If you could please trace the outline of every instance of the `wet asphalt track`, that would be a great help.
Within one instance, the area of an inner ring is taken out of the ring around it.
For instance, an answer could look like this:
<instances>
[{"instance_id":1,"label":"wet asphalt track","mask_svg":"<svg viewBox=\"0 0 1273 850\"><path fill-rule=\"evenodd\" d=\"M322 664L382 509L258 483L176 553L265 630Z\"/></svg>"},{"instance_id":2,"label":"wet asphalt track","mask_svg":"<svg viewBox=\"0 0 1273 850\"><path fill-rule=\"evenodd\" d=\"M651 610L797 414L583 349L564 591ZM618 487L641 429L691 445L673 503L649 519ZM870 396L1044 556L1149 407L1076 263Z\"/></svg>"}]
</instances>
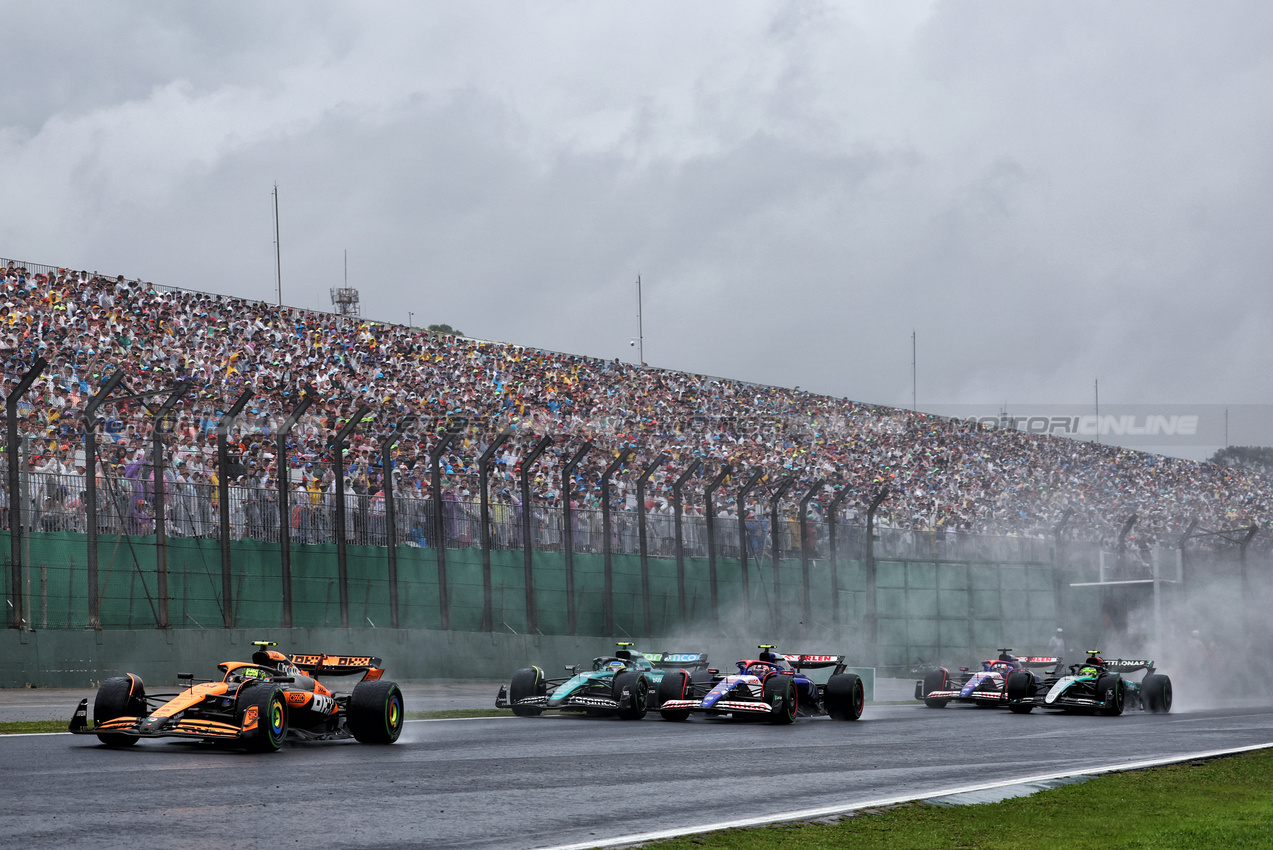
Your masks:
<instances>
[{"instance_id":1,"label":"wet asphalt track","mask_svg":"<svg viewBox=\"0 0 1273 850\"><path fill-rule=\"evenodd\" d=\"M109 750L87 736L0 736L0 848L120 847L375 847L534 848L901 794L924 793L978 782L1273 741L1273 707L1244 707L1148 716L1136 711L1119 718L1011 714L998 710L868 705L862 721L799 720L790 728L698 718L671 724L652 714L643 722L557 717L411 722L397 746L373 747L354 744L288 745L281 753L263 756L218 751L201 745L151 741L127 750Z\"/></svg>"}]
</instances>

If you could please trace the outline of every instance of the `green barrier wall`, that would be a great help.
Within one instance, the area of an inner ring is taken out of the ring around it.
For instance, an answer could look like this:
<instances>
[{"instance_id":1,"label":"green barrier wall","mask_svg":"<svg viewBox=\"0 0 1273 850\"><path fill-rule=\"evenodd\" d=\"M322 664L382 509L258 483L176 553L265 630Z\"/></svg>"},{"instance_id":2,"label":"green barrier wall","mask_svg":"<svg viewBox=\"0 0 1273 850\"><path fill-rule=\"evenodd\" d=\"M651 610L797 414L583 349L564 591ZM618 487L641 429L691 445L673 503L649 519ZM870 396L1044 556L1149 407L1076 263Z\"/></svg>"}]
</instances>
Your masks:
<instances>
[{"instance_id":1,"label":"green barrier wall","mask_svg":"<svg viewBox=\"0 0 1273 850\"><path fill-rule=\"evenodd\" d=\"M855 662L870 663L865 570L862 561L814 559L808 566L808 617L805 609L804 567L798 558L781 561L776 574L771 559L751 560L746 584L736 559L717 559L718 620L713 623L709 566L706 558L685 558L682 599L675 559L649 558L649 626L646 630L640 558L620 553L611 558L615 638L736 638L748 645L761 641L856 655ZM964 663L998 646L1043 647L1061 619L1067 592L1052 564L878 559L877 564L878 666L897 670L930 662ZM27 540L24 619L37 632L88 628L85 534L33 533ZM155 538L104 536L97 542L102 630L142 631L155 628L160 616ZM224 621L220 548L217 540L176 538L167 545L169 631L220 630ZM276 630L282 622L281 577L277 543L238 539L231 544L234 622L237 629ZM292 554L294 629L340 628L340 595L334 545L293 545ZM436 551L405 545L397 549L401 630L443 630ZM385 548L347 546L350 628L382 631L391 625ZM526 571L522 551L491 551L492 630L499 635L527 635ZM445 551L451 633L481 633L483 607L482 556L477 548ZM536 636L569 636L565 559L562 553L536 551L532 556ZM581 552L573 557L577 634L604 635L604 557ZM6 598L13 597L7 564L4 579ZM7 534L0 533L0 546L8 547Z\"/></svg>"}]
</instances>

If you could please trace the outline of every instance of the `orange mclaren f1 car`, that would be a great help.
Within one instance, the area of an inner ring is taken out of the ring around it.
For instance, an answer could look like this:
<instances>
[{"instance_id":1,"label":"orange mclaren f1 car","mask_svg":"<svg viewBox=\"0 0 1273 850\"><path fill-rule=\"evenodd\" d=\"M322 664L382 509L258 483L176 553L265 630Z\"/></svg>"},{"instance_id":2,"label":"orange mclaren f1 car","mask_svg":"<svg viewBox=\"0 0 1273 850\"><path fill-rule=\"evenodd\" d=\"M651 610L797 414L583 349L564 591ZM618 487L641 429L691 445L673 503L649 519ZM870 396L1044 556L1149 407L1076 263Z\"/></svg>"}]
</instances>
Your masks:
<instances>
[{"instance_id":1,"label":"orange mclaren f1 car","mask_svg":"<svg viewBox=\"0 0 1273 850\"><path fill-rule=\"evenodd\" d=\"M398 740L404 720L403 694L396 683L382 679L381 659L372 656L286 655L272 648L273 642L258 641L250 662L223 662L217 665L222 678L198 681L189 673L178 673L176 678L187 686L177 693L147 694L141 678L133 674L107 679L101 684L94 701L92 726L88 720L87 699L81 701L71 721L69 731L78 734L95 734L106 746L129 747L141 738L175 737L238 745L257 752L277 751L285 740L332 740L353 738L363 743L390 744ZM349 693L336 692L319 682L317 677L353 675L364 674Z\"/></svg>"}]
</instances>

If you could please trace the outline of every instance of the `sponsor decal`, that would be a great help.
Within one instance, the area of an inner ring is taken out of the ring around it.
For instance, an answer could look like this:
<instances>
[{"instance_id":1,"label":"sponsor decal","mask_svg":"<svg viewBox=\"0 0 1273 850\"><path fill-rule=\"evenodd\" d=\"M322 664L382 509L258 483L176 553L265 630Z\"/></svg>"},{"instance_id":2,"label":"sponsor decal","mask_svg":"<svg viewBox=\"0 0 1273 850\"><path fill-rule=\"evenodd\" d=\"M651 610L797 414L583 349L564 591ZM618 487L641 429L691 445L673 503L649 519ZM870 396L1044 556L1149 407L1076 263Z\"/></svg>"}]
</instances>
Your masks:
<instances>
[{"instance_id":1,"label":"sponsor decal","mask_svg":"<svg viewBox=\"0 0 1273 850\"><path fill-rule=\"evenodd\" d=\"M245 712L243 722L245 727L255 723L258 719L259 713L258 707L254 706L250 706Z\"/></svg>"},{"instance_id":2,"label":"sponsor decal","mask_svg":"<svg viewBox=\"0 0 1273 850\"><path fill-rule=\"evenodd\" d=\"M661 656L661 661L665 663L689 663L698 661L702 658L702 654L692 653L675 653ZM649 658L654 661L657 656L647 656Z\"/></svg>"}]
</instances>

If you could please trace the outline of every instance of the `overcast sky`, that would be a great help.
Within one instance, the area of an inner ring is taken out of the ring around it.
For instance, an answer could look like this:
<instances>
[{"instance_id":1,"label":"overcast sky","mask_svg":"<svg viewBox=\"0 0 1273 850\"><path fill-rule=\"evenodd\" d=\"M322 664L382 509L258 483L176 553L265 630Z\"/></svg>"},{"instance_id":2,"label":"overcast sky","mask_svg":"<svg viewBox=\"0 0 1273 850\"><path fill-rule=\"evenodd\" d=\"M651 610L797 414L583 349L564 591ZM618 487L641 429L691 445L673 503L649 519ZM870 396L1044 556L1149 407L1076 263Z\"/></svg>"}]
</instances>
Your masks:
<instances>
[{"instance_id":1,"label":"overcast sky","mask_svg":"<svg viewBox=\"0 0 1273 850\"><path fill-rule=\"evenodd\" d=\"M330 310L329 288L342 284L344 254L366 318L450 324L473 336L608 358L635 359L637 274L643 279L646 360L652 365L790 386L879 403L910 405L912 329L917 333L919 403L1087 403L1099 376L1102 402L1254 404L1273 400L1273 2L1246 2L722 2L260 3L0 2L0 256L116 273L199 290L275 300L272 187L279 184L284 303Z\"/></svg>"}]
</instances>

